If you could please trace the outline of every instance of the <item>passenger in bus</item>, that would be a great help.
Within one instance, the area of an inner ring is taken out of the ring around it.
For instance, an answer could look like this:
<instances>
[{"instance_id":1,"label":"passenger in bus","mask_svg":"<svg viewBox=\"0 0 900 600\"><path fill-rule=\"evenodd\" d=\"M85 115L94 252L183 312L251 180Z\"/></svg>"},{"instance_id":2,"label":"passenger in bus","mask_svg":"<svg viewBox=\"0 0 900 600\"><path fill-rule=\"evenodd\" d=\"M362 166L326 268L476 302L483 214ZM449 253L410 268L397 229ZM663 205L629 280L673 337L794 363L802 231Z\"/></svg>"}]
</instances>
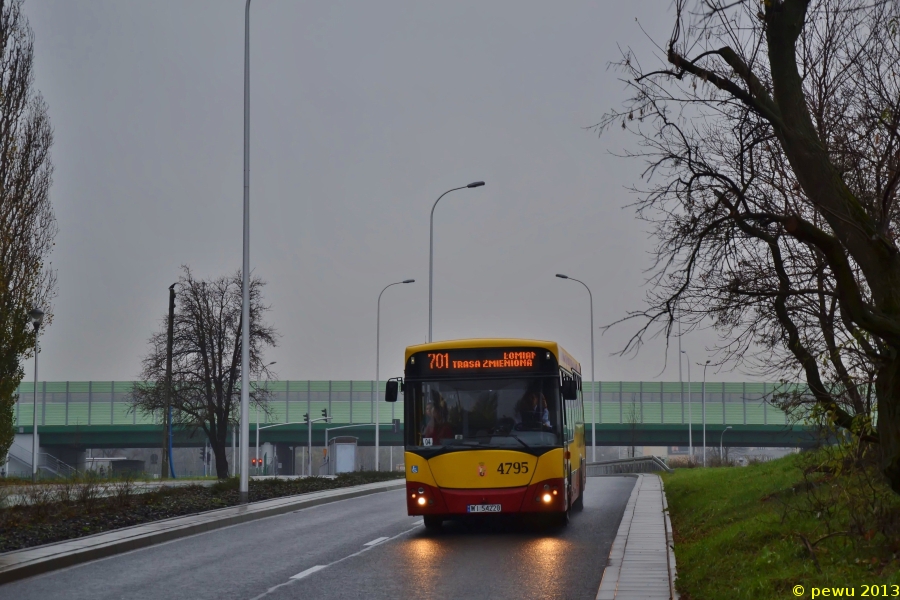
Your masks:
<instances>
[{"instance_id":1,"label":"passenger in bus","mask_svg":"<svg viewBox=\"0 0 900 600\"><path fill-rule=\"evenodd\" d=\"M541 430L552 431L552 426L549 417L549 412L546 397L539 390L529 390L519 401L516 406L515 417L516 415L516 424L515 429L520 430Z\"/></svg>"},{"instance_id":2,"label":"passenger in bus","mask_svg":"<svg viewBox=\"0 0 900 600\"><path fill-rule=\"evenodd\" d=\"M448 410L446 402L441 394L436 390L431 390L431 400L426 403L425 410L426 424L422 431L422 438L432 438L434 444L438 444L440 439L446 439L454 437L453 431L448 422Z\"/></svg>"}]
</instances>

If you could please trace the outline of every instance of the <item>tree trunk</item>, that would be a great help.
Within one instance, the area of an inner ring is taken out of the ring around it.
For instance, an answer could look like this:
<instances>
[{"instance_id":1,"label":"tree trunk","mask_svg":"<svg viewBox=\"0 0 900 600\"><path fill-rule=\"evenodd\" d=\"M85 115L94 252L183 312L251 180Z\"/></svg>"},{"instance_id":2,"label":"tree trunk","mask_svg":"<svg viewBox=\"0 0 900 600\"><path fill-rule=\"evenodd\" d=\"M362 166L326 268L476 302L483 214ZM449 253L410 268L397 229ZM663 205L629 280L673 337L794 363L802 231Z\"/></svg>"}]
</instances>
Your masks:
<instances>
[{"instance_id":1,"label":"tree trunk","mask_svg":"<svg viewBox=\"0 0 900 600\"><path fill-rule=\"evenodd\" d=\"M900 494L900 357L895 349L893 358L885 363L879 371L876 381L876 392L878 400L877 429L882 457L881 463L883 472L891 487L896 493Z\"/></svg>"},{"instance_id":2,"label":"tree trunk","mask_svg":"<svg viewBox=\"0 0 900 600\"><path fill-rule=\"evenodd\" d=\"M216 474L219 479L227 479L229 475L229 471L225 443L218 439L215 443L211 442L211 447L213 451L215 458Z\"/></svg>"}]
</instances>

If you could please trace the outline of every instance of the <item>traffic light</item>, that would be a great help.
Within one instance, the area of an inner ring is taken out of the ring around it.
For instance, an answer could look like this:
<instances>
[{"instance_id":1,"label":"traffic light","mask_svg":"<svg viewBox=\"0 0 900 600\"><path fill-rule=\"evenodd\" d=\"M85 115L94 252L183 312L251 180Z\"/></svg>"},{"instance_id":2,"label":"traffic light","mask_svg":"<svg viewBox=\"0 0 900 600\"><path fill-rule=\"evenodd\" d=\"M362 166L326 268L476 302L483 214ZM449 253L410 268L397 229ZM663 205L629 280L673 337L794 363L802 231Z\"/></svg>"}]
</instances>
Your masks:
<instances>
[{"instance_id":1,"label":"traffic light","mask_svg":"<svg viewBox=\"0 0 900 600\"><path fill-rule=\"evenodd\" d=\"M304 417L303 421L304 423L308 423L309 421L309 417L308 413L304 413Z\"/></svg>"},{"instance_id":2,"label":"traffic light","mask_svg":"<svg viewBox=\"0 0 900 600\"><path fill-rule=\"evenodd\" d=\"M328 415L327 414L327 409L325 408L324 407L321 411L322 417L327 419Z\"/></svg>"},{"instance_id":3,"label":"traffic light","mask_svg":"<svg viewBox=\"0 0 900 600\"><path fill-rule=\"evenodd\" d=\"M392 422L392 432L395 433L399 433L400 431L400 420L398 419L393 419Z\"/></svg>"}]
</instances>

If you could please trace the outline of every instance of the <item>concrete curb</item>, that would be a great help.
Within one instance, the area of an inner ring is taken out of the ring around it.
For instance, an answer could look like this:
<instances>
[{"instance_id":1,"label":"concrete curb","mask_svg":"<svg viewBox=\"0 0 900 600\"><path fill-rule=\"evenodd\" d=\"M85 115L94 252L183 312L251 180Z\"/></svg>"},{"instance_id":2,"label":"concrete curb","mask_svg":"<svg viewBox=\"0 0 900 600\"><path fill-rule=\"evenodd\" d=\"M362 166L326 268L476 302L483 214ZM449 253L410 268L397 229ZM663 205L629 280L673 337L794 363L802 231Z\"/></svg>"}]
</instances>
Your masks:
<instances>
[{"instance_id":1,"label":"concrete curb","mask_svg":"<svg viewBox=\"0 0 900 600\"><path fill-rule=\"evenodd\" d=\"M0 584L5 583L153 545L229 526L287 513L327 503L388 491L403 489L406 481L401 479L334 490L302 494L198 513L191 515L162 520L83 537L0 554Z\"/></svg>"},{"instance_id":2,"label":"concrete curb","mask_svg":"<svg viewBox=\"0 0 900 600\"><path fill-rule=\"evenodd\" d=\"M622 474L621 476L635 477L637 480L628 501L602 577L595 600L624 600L632 598L659 600L679 600L675 589L675 562L671 524L668 517L666 500L661 480L658 476L650 474ZM659 503L660 513L656 513L655 503ZM655 498L658 483L660 496ZM658 555L665 553L665 560ZM629 570L623 577L623 570Z\"/></svg>"},{"instance_id":3,"label":"concrete curb","mask_svg":"<svg viewBox=\"0 0 900 600\"><path fill-rule=\"evenodd\" d=\"M666 494L665 496L664 485L660 477L660 486L662 494L662 501L666 532L667 557L669 568L670 590L672 600L680 600L675 584L677 577L677 573L674 549L674 536L670 518Z\"/></svg>"}]
</instances>

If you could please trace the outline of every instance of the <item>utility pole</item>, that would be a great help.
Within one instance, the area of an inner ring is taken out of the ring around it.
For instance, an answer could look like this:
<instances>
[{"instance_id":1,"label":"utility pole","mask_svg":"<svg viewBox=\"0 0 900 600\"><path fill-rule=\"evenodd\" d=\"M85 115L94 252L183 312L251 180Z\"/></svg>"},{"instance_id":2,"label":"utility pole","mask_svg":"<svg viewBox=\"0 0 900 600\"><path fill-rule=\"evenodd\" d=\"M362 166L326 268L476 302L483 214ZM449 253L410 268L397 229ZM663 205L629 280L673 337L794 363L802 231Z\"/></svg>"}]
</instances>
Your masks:
<instances>
[{"instance_id":1,"label":"utility pole","mask_svg":"<svg viewBox=\"0 0 900 600\"><path fill-rule=\"evenodd\" d=\"M172 368L173 338L173 332L175 301L175 293L174 288L176 284L172 284L169 288L169 298L167 332L167 345L166 368L164 397L165 405L163 411L163 437L160 479L167 479L170 469L169 465L170 461L169 450L171 439L171 390Z\"/></svg>"}]
</instances>

